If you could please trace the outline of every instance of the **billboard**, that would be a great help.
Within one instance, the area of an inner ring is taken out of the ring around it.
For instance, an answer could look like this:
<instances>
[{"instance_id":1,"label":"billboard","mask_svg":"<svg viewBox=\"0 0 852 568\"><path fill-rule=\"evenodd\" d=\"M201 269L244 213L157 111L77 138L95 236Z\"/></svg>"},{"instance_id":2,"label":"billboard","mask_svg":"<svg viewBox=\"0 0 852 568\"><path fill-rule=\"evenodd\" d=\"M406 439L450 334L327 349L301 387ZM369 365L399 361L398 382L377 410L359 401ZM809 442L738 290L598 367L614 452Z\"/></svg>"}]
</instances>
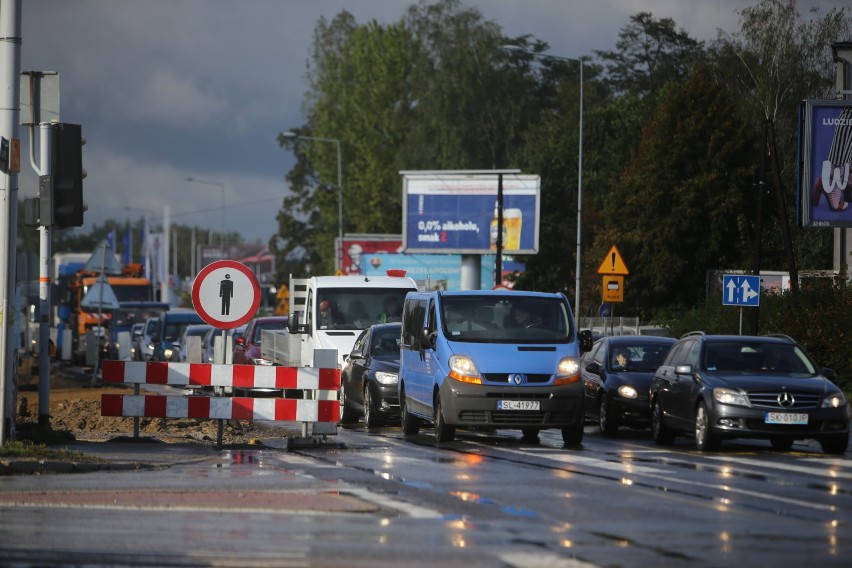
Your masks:
<instances>
[{"instance_id":1,"label":"billboard","mask_svg":"<svg viewBox=\"0 0 852 568\"><path fill-rule=\"evenodd\" d=\"M400 251L402 244L401 235L397 234L390 235L372 234L344 234L342 246L337 242L338 253L337 257L338 263L336 267L341 275L355 275L362 274L362 256L377 253L396 253Z\"/></svg>"},{"instance_id":2,"label":"billboard","mask_svg":"<svg viewBox=\"0 0 852 568\"><path fill-rule=\"evenodd\" d=\"M497 224L498 172L477 171L473 172L410 171L403 173L403 253L475 254L493 254L496 249ZM503 197L503 251L510 254L534 254L538 252L540 192L540 176L514 173L502 173Z\"/></svg>"},{"instance_id":3,"label":"billboard","mask_svg":"<svg viewBox=\"0 0 852 568\"><path fill-rule=\"evenodd\" d=\"M412 254L393 254L379 253L375 254L363 255L361 273L367 276L374 275L384 275L388 269L405 271L407 276L426 283L429 290L461 290L461 270L462 260L460 255ZM491 255L482 256L480 278L480 289L491 289L494 285L495 256ZM507 259L502 266L504 275L523 272L525 265ZM503 284L511 287L512 283L503 279Z\"/></svg>"},{"instance_id":4,"label":"billboard","mask_svg":"<svg viewBox=\"0 0 852 568\"><path fill-rule=\"evenodd\" d=\"M834 100L827 101L809 100L803 102L801 108L799 143L799 159L800 169L798 183L799 205L798 209L799 223L805 227L852 227L852 181L850 177L852 158L852 101Z\"/></svg>"}]
</instances>

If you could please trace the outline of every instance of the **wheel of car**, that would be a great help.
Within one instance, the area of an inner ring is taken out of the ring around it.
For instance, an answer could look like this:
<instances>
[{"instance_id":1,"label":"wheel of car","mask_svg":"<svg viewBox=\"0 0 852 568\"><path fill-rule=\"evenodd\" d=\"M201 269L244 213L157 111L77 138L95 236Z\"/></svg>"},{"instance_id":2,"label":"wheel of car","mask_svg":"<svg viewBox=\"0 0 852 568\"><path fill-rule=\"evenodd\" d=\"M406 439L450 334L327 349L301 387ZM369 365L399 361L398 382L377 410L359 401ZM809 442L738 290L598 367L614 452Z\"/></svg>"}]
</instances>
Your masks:
<instances>
[{"instance_id":1,"label":"wheel of car","mask_svg":"<svg viewBox=\"0 0 852 568\"><path fill-rule=\"evenodd\" d=\"M539 442L539 434L540 430L537 428L524 428L521 430L522 434L522 439L526 442Z\"/></svg>"},{"instance_id":2,"label":"wheel of car","mask_svg":"<svg viewBox=\"0 0 852 568\"><path fill-rule=\"evenodd\" d=\"M370 429L381 426L382 422L376 411L369 386L365 384L364 387L363 397L364 405L364 416L365 428Z\"/></svg>"},{"instance_id":3,"label":"wheel of car","mask_svg":"<svg viewBox=\"0 0 852 568\"><path fill-rule=\"evenodd\" d=\"M790 450L793 444L793 440L789 439L781 438L771 438L770 442L772 449L776 451L785 452Z\"/></svg>"},{"instance_id":4,"label":"wheel of car","mask_svg":"<svg viewBox=\"0 0 852 568\"><path fill-rule=\"evenodd\" d=\"M849 438L847 433L842 435L829 436L819 439L819 441L824 453L836 455L840 455L845 453L848 447Z\"/></svg>"},{"instance_id":5,"label":"wheel of car","mask_svg":"<svg viewBox=\"0 0 852 568\"><path fill-rule=\"evenodd\" d=\"M582 444L584 433L584 421L581 419L571 426L563 427L561 430L564 446L578 446Z\"/></svg>"},{"instance_id":6,"label":"wheel of car","mask_svg":"<svg viewBox=\"0 0 852 568\"><path fill-rule=\"evenodd\" d=\"M454 439L456 428L453 426L446 424L441 405L440 396L436 396L434 408L435 415L434 418L434 426L435 438L438 443L450 442Z\"/></svg>"},{"instance_id":7,"label":"wheel of car","mask_svg":"<svg viewBox=\"0 0 852 568\"><path fill-rule=\"evenodd\" d=\"M651 421L651 431L653 440L659 445L672 445L675 439L675 432L664 425L664 416L662 406L659 400L655 400L652 408Z\"/></svg>"},{"instance_id":8,"label":"wheel of car","mask_svg":"<svg viewBox=\"0 0 852 568\"><path fill-rule=\"evenodd\" d=\"M404 390L403 388L400 392L401 424L402 430L405 435L410 436L417 435L420 429L420 423L419 419L410 413L407 407L407 401Z\"/></svg>"},{"instance_id":9,"label":"wheel of car","mask_svg":"<svg viewBox=\"0 0 852 568\"><path fill-rule=\"evenodd\" d=\"M713 434L710 422L710 417L705 404L701 402L696 409L695 422L695 445L697 450L702 452L716 450L719 446L719 439Z\"/></svg>"},{"instance_id":10,"label":"wheel of car","mask_svg":"<svg viewBox=\"0 0 852 568\"><path fill-rule=\"evenodd\" d=\"M605 393L600 397L599 406L599 428L602 434L606 436L613 437L617 435L619 427L617 416L613 413L611 413L608 398Z\"/></svg>"},{"instance_id":11,"label":"wheel of car","mask_svg":"<svg viewBox=\"0 0 852 568\"><path fill-rule=\"evenodd\" d=\"M340 424L349 424L356 421L355 413L349 406L347 398L345 394L345 389L342 382L339 389L340 420Z\"/></svg>"}]
</instances>

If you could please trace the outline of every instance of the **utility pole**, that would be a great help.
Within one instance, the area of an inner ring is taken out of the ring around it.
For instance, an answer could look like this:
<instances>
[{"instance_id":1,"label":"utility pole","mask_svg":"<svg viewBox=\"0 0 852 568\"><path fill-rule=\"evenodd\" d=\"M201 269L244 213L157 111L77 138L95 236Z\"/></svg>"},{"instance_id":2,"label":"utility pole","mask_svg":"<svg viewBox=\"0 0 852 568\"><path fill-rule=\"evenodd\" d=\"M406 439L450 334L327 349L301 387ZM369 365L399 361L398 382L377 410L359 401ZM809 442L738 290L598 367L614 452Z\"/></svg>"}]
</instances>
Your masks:
<instances>
[{"instance_id":1,"label":"utility pole","mask_svg":"<svg viewBox=\"0 0 852 568\"><path fill-rule=\"evenodd\" d=\"M0 177L0 268L6 272L0 279L0 447L4 444L8 436L14 436L14 415L17 387L13 340L19 340L11 333L17 314L15 298L18 179L20 168L20 145L18 132L20 108L21 0L1 0L0 5L0 48L0 135L7 149L6 158Z\"/></svg>"}]
</instances>

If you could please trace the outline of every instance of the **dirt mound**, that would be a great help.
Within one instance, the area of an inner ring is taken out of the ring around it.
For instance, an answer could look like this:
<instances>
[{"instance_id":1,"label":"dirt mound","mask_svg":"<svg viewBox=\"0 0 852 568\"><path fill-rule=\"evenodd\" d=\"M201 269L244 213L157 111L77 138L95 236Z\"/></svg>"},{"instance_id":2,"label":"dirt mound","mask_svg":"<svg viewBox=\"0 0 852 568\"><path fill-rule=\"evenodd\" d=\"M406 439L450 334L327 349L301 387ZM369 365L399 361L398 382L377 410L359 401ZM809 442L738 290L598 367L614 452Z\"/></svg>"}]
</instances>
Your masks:
<instances>
[{"instance_id":1,"label":"dirt mound","mask_svg":"<svg viewBox=\"0 0 852 568\"><path fill-rule=\"evenodd\" d=\"M49 417L50 429L57 433L66 433L69 439L88 440L110 439L121 436L132 436L134 432L134 418L101 416L101 394L132 394L131 388L91 386L91 380L83 376L71 377L55 370L51 375L51 384L49 392ZM152 437L166 442L193 441L215 444L217 440L218 420L185 419L139 418L139 436ZM222 444L252 444L263 438L280 437L281 432L262 422L229 420L223 423ZM19 385L16 426L21 439L38 424L39 394L36 380Z\"/></svg>"}]
</instances>

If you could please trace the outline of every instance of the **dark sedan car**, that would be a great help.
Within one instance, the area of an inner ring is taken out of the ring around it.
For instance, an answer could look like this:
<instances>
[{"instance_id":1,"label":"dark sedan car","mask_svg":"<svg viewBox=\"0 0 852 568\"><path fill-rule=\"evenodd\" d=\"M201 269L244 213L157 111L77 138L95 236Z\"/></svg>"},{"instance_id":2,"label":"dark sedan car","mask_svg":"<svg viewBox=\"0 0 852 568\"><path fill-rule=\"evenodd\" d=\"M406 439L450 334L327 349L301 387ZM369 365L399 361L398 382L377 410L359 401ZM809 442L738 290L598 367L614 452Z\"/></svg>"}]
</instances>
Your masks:
<instances>
[{"instance_id":1,"label":"dark sedan car","mask_svg":"<svg viewBox=\"0 0 852 568\"><path fill-rule=\"evenodd\" d=\"M844 394L831 380L835 377L834 371L818 367L799 345L788 336L715 336L694 331L683 336L672 348L663 364L658 368L651 386L652 436L658 444L672 444L677 434L693 433L698 451L715 450L723 439L744 438L769 439L773 450L788 451L796 439L816 439L827 454L843 454L847 450L849 431L849 411Z\"/></svg>"},{"instance_id":2,"label":"dark sedan car","mask_svg":"<svg viewBox=\"0 0 852 568\"><path fill-rule=\"evenodd\" d=\"M341 372L341 389L340 393L341 423L353 423L362 415L367 428L377 427L391 420L398 420L400 411L397 388L400 358L401 323L396 323L373 325L362 332L356 341Z\"/></svg>"},{"instance_id":3,"label":"dark sedan car","mask_svg":"<svg viewBox=\"0 0 852 568\"><path fill-rule=\"evenodd\" d=\"M244 335L237 337L234 341L233 363L247 365L272 365L271 361L263 359L261 355L261 339L263 330L271 330L287 332L288 316L261 316L253 319L248 323Z\"/></svg>"},{"instance_id":4,"label":"dark sedan car","mask_svg":"<svg viewBox=\"0 0 852 568\"><path fill-rule=\"evenodd\" d=\"M676 340L672 338L649 336L614 336L600 338L583 357L581 369L585 392L585 415L587 420L597 421L601 432L608 436L615 436L621 426L636 428L646 428L650 426L649 390L655 372Z\"/></svg>"}]
</instances>

